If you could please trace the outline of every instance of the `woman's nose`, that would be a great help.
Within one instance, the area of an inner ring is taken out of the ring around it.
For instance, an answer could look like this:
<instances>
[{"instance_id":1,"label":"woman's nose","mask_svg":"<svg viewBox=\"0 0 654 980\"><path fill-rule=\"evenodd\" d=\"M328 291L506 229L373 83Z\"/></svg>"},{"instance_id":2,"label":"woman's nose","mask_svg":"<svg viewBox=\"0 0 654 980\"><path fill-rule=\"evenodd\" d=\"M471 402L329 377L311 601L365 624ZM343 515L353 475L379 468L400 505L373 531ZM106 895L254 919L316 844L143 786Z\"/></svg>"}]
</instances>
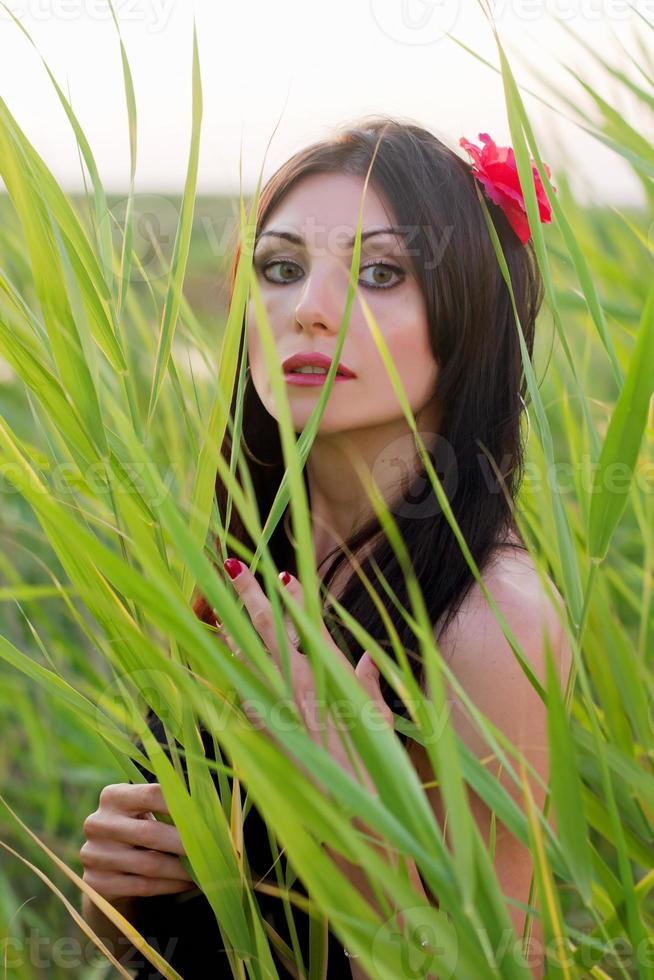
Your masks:
<instances>
[{"instance_id":1,"label":"woman's nose","mask_svg":"<svg viewBox=\"0 0 654 980\"><path fill-rule=\"evenodd\" d=\"M308 274L295 307L296 322L307 331L338 332L347 297L347 270L333 267L329 270L313 271Z\"/></svg>"}]
</instances>

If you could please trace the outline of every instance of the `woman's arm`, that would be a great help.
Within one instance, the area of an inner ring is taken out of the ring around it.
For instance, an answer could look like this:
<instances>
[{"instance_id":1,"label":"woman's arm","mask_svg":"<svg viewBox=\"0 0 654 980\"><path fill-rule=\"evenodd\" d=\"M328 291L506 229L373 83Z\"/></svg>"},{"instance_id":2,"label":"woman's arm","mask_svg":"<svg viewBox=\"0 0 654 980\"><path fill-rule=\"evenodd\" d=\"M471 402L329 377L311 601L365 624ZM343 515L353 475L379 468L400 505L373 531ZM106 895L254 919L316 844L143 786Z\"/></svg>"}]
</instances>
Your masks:
<instances>
[{"instance_id":1,"label":"woman's arm","mask_svg":"<svg viewBox=\"0 0 654 980\"><path fill-rule=\"evenodd\" d=\"M475 706L510 739L547 785L549 775L546 707L523 672L479 586L475 583L445 636L439 642L439 650ZM483 581L503 614L537 678L545 687L545 630L550 638L554 660L563 687L571 665L571 652L559 614L544 593L536 570L520 561L502 562ZM502 894L527 904L533 868L531 852L496 819L494 866ZM505 773L500 773L500 766L450 686L446 684L452 724L464 743L485 763L523 810L522 792ZM536 980L542 976L544 960L543 937L539 921L533 920L528 960ZM490 839L492 813L480 797L468 787L471 811L487 846ZM328 853L373 907L377 908L364 873L332 851ZM412 741L408 753L423 783L434 782L434 774L424 747ZM439 825L447 830L446 813L438 786L425 790ZM526 913L507 902L507 910L519 940L522 934ZM545 793L532 777L527 778L536 807L542 809ZM417 894L430 902L413 861L408 866ZM353 980L370 980L354 959L351 963Z\"/></svg>"},{"instance_id":2,"label":"woman's arm","mask_svg":"<svg viewBox=\"0 0 654 980\"><path fill-rule=\"evenodd\" d=\"M374 896L373 890L369 884L367 875L362 870L360 866L350 862L337 852L333 851L329 846L324 845L325 851L348 879L375 909L379 912L380 908ZM426 892L419 873L414 861L409 858L405 859L411 882L419 897L426 901L430 901ZM372 845L377 851L379 855L395 867L398 863L397 859L393 860L393 858L383 846ZM368 837L376 838L376 835L359 820L354 819L353 826Z\"/></svg>"},{"instance_id":3,"label":"woman's arm","mask_svg":"<svg viewBox=\"0 0 654 980\"><path fill-rule=\"evenodd\" d=\"M347 878L377 912L381 914L380 908L368 881L368 877L359 866L348 861L341 855L325 845L325 851L332 859ZM410 879L419 899L426 902L430 901L425 890L415 862L407 857L406 862ZM353 957L350 962L353 980L370 980L367 974ZM377 836L359 820L354 820L352 825L373 838ZM396 866L397 860L393 861L384 847L376 847L379 855ZM401 926L401 914L398 919Z\"/></svg>"},{"instance_id":4,"label":"woman's arm","mask_svg":"<svg viewBox=\"0 0 654 980\"><path fill-rule=\"evenodd\" d=\"M96 934L103 939L110 950L119 962L125 957L129 961L133 955L141 955L123 934L85 894L82 898L82 914L84 918ZM130 897L122 899L114 899L111 904L129 921L133 922L136 909L136 899Z\"/></svg>"},{"instance_id":5,"label":"woman's arm","mask_svg":"<svg viewBox=\"0 0 654 980\"><path fill-rule=\"evenodd\" d=\"M549 775L547 708L525 675L479 586L475 583L447 634L439 643L441 653L475 707L511 741L547 786ZM547 632L560 683L564 687L571 666L572 654L562 623L564 612L562 599L554 589L558 610L545 594L537 572L528 560L511 558L500 563L483 581L506 620L535 676L546 687L546 659L545 636ZM500 889L506 897L528 904L533 865L531 851L496 818L494 865ZM446 685L452 725L464 743L485 764L524 812L523 792L503 769L451 687ZM541 977L544 963L544 939L539 919L533 918L527 961L536 980ZM467 787L471 810L487 847L490 841L492 812L478 795ZM412 742L414 762L423 781L434 780L424 749ZM426 791L439 824L447 829L446 813L438 787ZM507 911L519 940L522 935L527 913L507 901ZM542 810L546 793L531 775L526 778L536 807Z\"/></svg>"}]
</instances>

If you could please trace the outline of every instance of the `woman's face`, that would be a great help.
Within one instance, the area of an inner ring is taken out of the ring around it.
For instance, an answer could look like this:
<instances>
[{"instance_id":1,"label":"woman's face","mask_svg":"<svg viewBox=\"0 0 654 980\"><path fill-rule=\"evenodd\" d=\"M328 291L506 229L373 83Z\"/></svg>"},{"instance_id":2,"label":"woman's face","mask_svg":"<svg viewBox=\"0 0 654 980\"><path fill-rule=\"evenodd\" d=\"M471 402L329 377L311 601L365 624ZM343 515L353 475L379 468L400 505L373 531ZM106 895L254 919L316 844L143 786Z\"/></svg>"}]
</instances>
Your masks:
<instances>
[{"instance_id":1,"label":"woman's face","mask_svg":"<svg viewBox=\"0 0 654 980\"><path fill-rule=\"evenodd\" d=\"M293 354L313 351L333 357L346 300L349 272L364 180L347 174L311 174L301 179L272 212L261 229L252 260L272 331L280 364ZM400 378L414 415L432 399L438 368L429 346L425 301L410 264L408 249L401 232L366 236L362 243L358 286L372 312ZM356 376L342 381L335 380L318 430L323 434L359 430L405 418L356 293L339 362ZM278 418L256 322L253 302L248 302L247 333L252 380L264 406L273 417ZM286 390L296 433L305 426L323 387L286 382ZM362 239L370 231L397 225L395 218L369 183L363 208ZM271 235L272 231L290 233L302 239L298 242Z\"/></svg>"}]
</instances>

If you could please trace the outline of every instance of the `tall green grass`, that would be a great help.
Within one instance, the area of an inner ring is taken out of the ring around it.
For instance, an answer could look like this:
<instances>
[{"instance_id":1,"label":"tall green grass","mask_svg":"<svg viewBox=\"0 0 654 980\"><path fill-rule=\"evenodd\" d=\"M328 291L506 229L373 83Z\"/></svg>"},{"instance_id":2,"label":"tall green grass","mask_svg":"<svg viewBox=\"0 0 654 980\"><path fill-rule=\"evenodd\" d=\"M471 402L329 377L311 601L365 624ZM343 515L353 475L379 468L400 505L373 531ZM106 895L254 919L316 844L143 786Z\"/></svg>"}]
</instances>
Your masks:
<instances>
[{"instance_id":1,"label":"tall green grass","mask_svg":"<svg viewBox=\"0 0 654 980\"><path fill-rule=\"evenodd\" d=\"M271 934L234 850L245 791L260 806L289 859L278 885L291 906L302 903L294 888L294 869L302 874L318 924L325 919L374 978L403 978L407 962L443 977L529 977L491 861L465 800L467 783L533 853L535 874L529 912L542 918L551 977L650 977L654 975L653 693L654 441L652 394L654 387L654 148L601 94L576 77L596 108L586 115L571 97L552 91L558 107L629 163L644 187L645 209L582 208L561 172L553 195L522 93L497 35L498 72L546 293L533 366L525 356L531 430L518 516L536 565L555 581L563 597L575 666L563 695L550 668L545 689L531 676L547 705L552 780L544 814L532 805L525 760L472 706L435 647L424 604L391 515L371 483L369 493L407 577L414 617L433 697L421 697L398 644L396 664L352 619L346 622L411 706L411 719L395 723L427 746L453 828L452 846L445 844L420 782L393 734L353 726L351 738L378 787L376 798L356 786L299 727L274 744L241 715L238 699L256 699L268 713L288 690L232 592L211 562L234 551L263 573L278 625L287 610L305 635L320 692L330 701L344 696L361 709L364 696L321 640L319 592L302 471L334 378L330 375L310 421L297 441L248 249L242 250L232 305L222 318L198 316L184 292L202 264L211 272L216 255L202 255L196 183L203 102L198 47L193 36L192 134L172 253L145 268L135 247L137 108L127 55L117 21L131 149L130 181L123 221L117 226L83 129L51 72L92 186L81 201L65 194L6 106L0 100L0 174L5 186L0 237L0 461L2 484L0 715L2 721L0 922L6 976L71 975L53 952L59 937L86 938L74 923L81 892L81 824L106 782L143 779L134 761L149 767L161 784L196 879L208 896L232 956L234 977L276 977ZM249 485L245 458L228 468L218 453L233 389L245 381L237 353L247 295L256 306L263 348L280 412L287 477L270 515L259 515L232 475L237 464ZM521 807L440 718L444 680L452 682L522 795ZM307 606L300 610L281 588L266 543L289 500ZM645 23L631 61L641 71L636 83L621 62L602 62L608 84L630 91L651 127L654 68L644 60L652 26ZM213 481L218 468L259 548L250 556L229 542L213 505ZM419 903L403 863L391 868L344 816L358 817L397 852L413 859L441 910ZM166 706L168 724L185 749L191 787L142 725L145 705ZM188 603L195 587L201 588L254 668L235 658L194 616ZM379 897L382 914L375 913L328 856L323 844L363 866ZM196 735L198 720L213 732L221 751L218 797ZM535 158L555 214L547 230L539 223L528 159ZM233 202L242 241L250 242L260 184L251 201ZM416 425L370 310L369 323L412 430ZM100 953L96 961L78 963L76 977L110 976L117 967ZM356 282L358 238L337 351L344 340ZM424 457L442 507L454 521L436 474ZM35 938L44 937L44 966L33 960ZM321 976L319 942L309 976ZM524 654L503 622L518 659ZM206 545L216 534L220 557ZM557 482L567 464L568 486ZM147 756L133 748L142 737Z\"/></svg>"}]
</instances>

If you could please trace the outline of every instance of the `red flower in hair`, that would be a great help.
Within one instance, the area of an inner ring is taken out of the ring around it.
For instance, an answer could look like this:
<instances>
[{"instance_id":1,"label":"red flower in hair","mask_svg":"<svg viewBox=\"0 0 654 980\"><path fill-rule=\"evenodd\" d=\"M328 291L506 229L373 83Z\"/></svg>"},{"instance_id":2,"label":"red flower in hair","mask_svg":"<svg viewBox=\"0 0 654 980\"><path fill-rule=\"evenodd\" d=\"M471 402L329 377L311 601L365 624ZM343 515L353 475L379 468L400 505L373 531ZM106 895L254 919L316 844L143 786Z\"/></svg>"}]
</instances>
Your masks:
<instances>
[{"instance_id":1,"label":"red flower in hair","mask_svg":"<svg viewBox=\"0 0 654 980\"><path fill-rule=\"evenodd\" d=\"M461 137L458 143L473 157L472 173L483 185L489 198L503 209L511 225L523 245L529 240L531 233L529 225L513 149L509 147L498 147L487 133L480 133L479 138L485 145L481 148ZM540 219L544 223L551 222L551 207L542 184L535 162L531 161ZM550 168L543 163L548 179L551 175Z\"/></svg>"}]
</instances>

